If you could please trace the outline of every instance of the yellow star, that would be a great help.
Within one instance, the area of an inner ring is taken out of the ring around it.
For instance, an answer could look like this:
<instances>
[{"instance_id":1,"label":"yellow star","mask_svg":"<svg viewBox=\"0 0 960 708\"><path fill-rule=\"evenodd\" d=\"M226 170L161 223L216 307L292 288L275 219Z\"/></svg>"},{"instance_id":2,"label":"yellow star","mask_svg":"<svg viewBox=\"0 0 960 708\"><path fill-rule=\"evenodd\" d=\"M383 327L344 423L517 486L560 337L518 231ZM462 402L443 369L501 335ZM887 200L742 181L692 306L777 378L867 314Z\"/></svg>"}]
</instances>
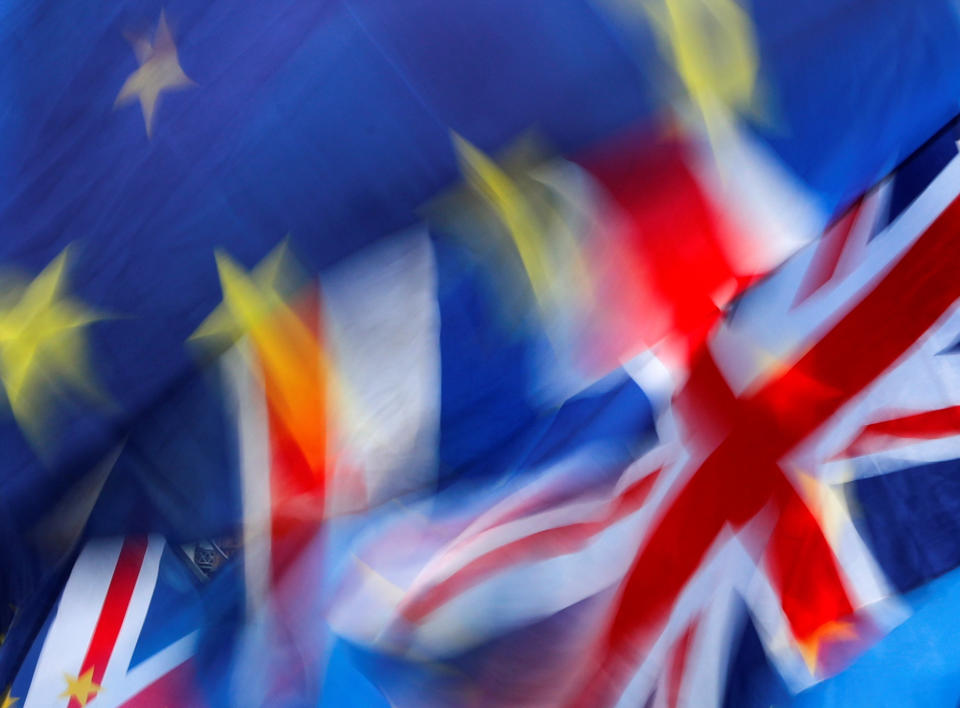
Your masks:
<instances>
[{"instance_id":1,"label":"yellow star","mask_svg":"<svg viewBox=\"0 0 960 708\"><path fill-rule=\"evenodd\" d=\"M545 261L544 247L536 218L520 191L510 177L489 158L468 142L454 134L454 144L465 177L469 185L489 203L510 234L538 299L543 301L549 281L548 265Z\"/></svg>"},{"instance_id":2,"label":"yellow star","mask_svg":"<svg viewBox=\"0 0 960 708\"><path fill-rule=\"evenodd\" d=\"M72 677L68 674L64 674L65 681L67 682L67 689L58 698L75 698L81 707L85 706L90 699L102 690L102 687L94 682L92 678L95 667L91 667L78 677Z\"/></svg>"},{"instance_id":3,"label":"yellow star","mask_svg":"<svg viewBox=\"0 0 960 708\"><path fill-rule=\"evenodd\" d=\"M652 21L663 52L674 65L690 99L703 118L707 130L713 140L725 113L758 108L755 104L759 61L758 52L751 19L736 0L646 0L643 5Z\"/></svg>"},{"instance_id":4,"label":"yellow star","mask_svg":"<svg viewBox=\"0 0 960 708\"><path fill-rule=\"evenodd\" d=\"M299 279L285 242L276 248L249 274L226 253L218 251L215 256L224 302L208 316L190 339L205 339L216 342L221 350L226 349L248 333L259 333L268 324L275 313L284 311L288 299L296 288L295 284ZM301 322L296 329L298 336L311 337Z\"/></svg>"},{"instance_id":5,"label":"yellow star","mask_svg":"<svg viewBox=\"0 0 960 708\"><path fill-rule=\"evenodd\" d=\"M203 322L190 339L202 343L212 343L215 352L222 352L242 337L249 336L257 359L268 399L284 422L314 469L322 469L325 454L324 399L329 378L329 362L316 336L287 302L294 289L293 264L282 244L249 274L226 254L218 251L216 258L224 302Z\"/></svg>"},{"instance_id":6,"label":"yellow star","mask_svg":"<svg viewBox=\"0 0 960 708\"><path fill-rule=\"evenodd\" d=\"M47 402L51 395L61 393L64 383L91 398L100 397L88 369L85 327L101 318L81 303L64 293L67 255L66 249L26 286L8 284L0 297L0 375L12 412L23 430L36 442L45 416Z\"/></svg>"},{"instance_id":7,"label":"yellow star","mask_svg":"<svg viewBox=\"0 0 960 708\"><path fill-rule=\"evenodd\" d=\"M143 37L129 38L140 67L127 78L115 101L114 108L130 103L134 98L139 99L142 110L148 139L152 133L156 108L162 92L181 89L196 85L194 81L187 76L180 65L176 46L166 22L164 13L162 10L152 42Z\"/></svg>"},{"instance_id":8,"label":"yellow star","mask_svg":"<svg viewBox=\"0 0 960 708\"><path fill-rule=\"evenodd\" d=\"M455 133L453 141L462 172L469 187L486 202L507 231L519 256L534 295L541 310L548 313L556 306L563 305L563 297L575 292L583 297L590 291L586 267L582 260L579 246L573 234L566 228L557 228L548 233L548 225L563 227L565 222L552 209L537 205L531 197L530 190L526 190L493 160Z\"/></svg>"},{"instance_id":9,"label":"yellow star","mask_svg":"<svg viewBox=\"0 0 960 708\"><path fill-rule=\"evenodd\" d=\"M2 697L2 702L0 702L0 708L10 708L20 699L17 697L13 697L9 694L11 694L12 687L8 687L4 693Z\"/></svg>"}]
</instances>

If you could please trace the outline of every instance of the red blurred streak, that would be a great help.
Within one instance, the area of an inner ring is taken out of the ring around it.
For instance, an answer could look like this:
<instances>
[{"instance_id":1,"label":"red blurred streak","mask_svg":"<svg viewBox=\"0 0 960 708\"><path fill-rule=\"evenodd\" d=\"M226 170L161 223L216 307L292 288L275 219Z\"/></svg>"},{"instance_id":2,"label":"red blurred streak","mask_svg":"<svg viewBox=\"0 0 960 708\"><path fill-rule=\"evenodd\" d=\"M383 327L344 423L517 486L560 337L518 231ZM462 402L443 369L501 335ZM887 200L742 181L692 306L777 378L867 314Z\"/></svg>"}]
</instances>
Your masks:
<instances>
[{"instance_id":1,"label":"red blurred streak","mask_svg":"<svg viewBox=\"0 0 960 708\"><path fill-rule=\"evenodd\" d=\"M796 307L806 300L832 278L836 271L843 253L863 210L863 199L856 202L817 242L816 251L800 286L792 306Z\"/></svg>"},{"instance_id":2,"label":"red blurred streak","mask_svg":"<svg viewBox=\"0 0 960 708\"><path fill-rule=\"evenodd\" d=\"M270 402L277 399L270 390L275 384L265 369L264 382L266 390L270 453L271 537L271 576L274 583L281 577L287 566L316 534L324 516L326 483L324 466L312 466L300 443L286 425L283 418ZM316 288L307 288L305 294L294 304L294 311L315 338L322 343L319 298ZM325 383L318 360L316 372L303 372L305 381L318 389L318 400L323 401L325 394ZM316 440L323 440L327 432L325 411L319 407L311 424Z\"/></svg>"},{"instance_id":3,"label":"red blurred streak","mask_svg":"<svg viewBox=\"0 0 960 708\"><path fill-rule=\"evenodd\" d=\"M285 577L296 572L295 565L309 545L322 533L326 510L327 463L330 453L327 442L329 416L325 406L329 373L318 356L316 361L300 361L302 385L312 387L317 405L298 413L311 416L310 420L290 419L279 412L272 402L284 400L277 389L281 383L272 379L269 367L263 367L270 459L269 477L271 518L269 571L271 592L266 599L272 610L280 645L271 647L272 652L286 651L289 643L296 652L298 631L310 604L312 594L320 591L315 587L299 587L301 594L282 591ZM318 346L318 354L322 354L324 344L319 292L311 286L290 306L296 316L308 329ZM263 667L270 679L265 699L272 700L307 680L304 666L297 662L282 662L282 667Z\"/></svg>"},{"instance_id":4,"label":"red blurred streak","mask_svg":"<svg viewBox=\"0 0 960 708\"><path fill-rule=\"evenodd\" d=\"M690 645L699 625L699 618L694 618L686 630L673 646L667 671L665 705L669 708L676 708L679 704L681 684L689 656Z\"/></svg>"},{"instance_id":5,"label":"red blurred streak","mask_svg":"<svg viewBox=\"0 0 960 708\"><path fill-rule=\"evenodd\" d=\"M572 553L581 549L595 536L642 507L659 473L658 469L629 486L612 502L605 515L600 519L543 530L496 548L469 562L454 574L444 580L416 593L401 609L401 614L411 622L418 622L457 595L506 567Z\"/></svg>"},{"instance_id":6,"label":"red blurred streak","mask_svg":"<svg viewBox=\"0 0 960 708\"><path fill-rule=\"evenodd\" d=\"M904 445L917 440L926 440L952 436L960 433L960 405L917 413L868 424L844 450L836 455L833 459L841 459L855 457L898 445Z\"/></svg>"},{"instance_id":7,"label":"red blurred streak","mask_svg":"<svg viewBox=\"0 0 960 708\"><path fill-rule=\"evenodd\" d=\"M116 565L85 657L77 676L82 675L93 668L92 681L98 685L102 680L118 637L140 572L147 547L147 539L142 537L131 537L124 539ZM67 708L80 708L80 703L76 697L71 697ZM88 699L93 700L95 695Z\"/></svg>"},{"instance_id":8,"label":"red blurred streak","mask_svg":"<svg viewBox=\"0 0 960 708\"><path fill-rule=\"evenodd\" d=\"M271 460L271 574L273 582L278 581L288 565L318 530L324 511L324 488L322 478L309 466L302 451L273 410L268 410Z\"/></svg>"},{"instance_id":9,"label":"red blurred streak","mask_svg":"<svg viewBox=\"0 0 960 708\"><path fill-rule=\"evenodd\" d=\"M640 551L624 582L608 630L599 647L598 665L581 693L571 703L588 707L613 703L627 678L635 657L649 648L651 637L725 525L738 528L768 506L778 517L768 549L772 579L783 599L783 608L795 636L802 641L827 622L848 615L852 610L828 545L812 516L778 466L779 460L831 417L840 408L901 357L933 325L960 296L960 282L954 266L960 253L960 200L955 200L862 300L789 370L752 395L738 400L727 417L733 425L729 435L690 476ZM823 385L810 388L809 380L819 381ZM692 376L686 388L697 388Z\"/></svg>"},{"instance_id":10,"label":"red blurred streak","mask_svg":"<svg viewBox=\"0 0 960 708\"><path fill-rule=\"evenodd\" d=\"M605 303L606 332L616 332L619 339L608 354L626 356L659 343L669 336L681 362L702 343L729 301L749 284L755 273L739 272L725 248L743 239L702 189L679 143L658 141L652 148L648 136L641 135L587 156L581 163L605 189L622 213L623 222L610 239L603 239L590 261L600 264L599 302Z\"/></svg>"},{"instance_id":11,"label":"red blurred streak","mask_svg":"<svg viewBox=\"0 0 960 708\"><path fill-rule=\"evenodd\" d=\"M502 508L495 507L492 511L480 517L483 525L473 524L464 532L465 538L451 546L450 551L470 542L475 535L499 525L505 524L544 511L554 509L566 502L580 500L583 493L579 488L557 489L552 487L548 487L537 491L527 497L508 505L504 504Z\"/></svg>"}]
</instances>

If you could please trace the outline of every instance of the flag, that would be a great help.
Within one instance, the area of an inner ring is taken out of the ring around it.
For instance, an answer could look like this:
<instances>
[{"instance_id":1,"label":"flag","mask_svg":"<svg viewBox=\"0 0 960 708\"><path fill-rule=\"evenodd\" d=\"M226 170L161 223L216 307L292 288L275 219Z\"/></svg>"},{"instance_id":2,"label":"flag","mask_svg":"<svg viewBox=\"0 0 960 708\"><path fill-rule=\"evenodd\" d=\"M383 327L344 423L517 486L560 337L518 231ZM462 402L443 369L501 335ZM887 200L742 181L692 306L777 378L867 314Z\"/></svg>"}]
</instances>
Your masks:
<instances>
[{"instance_id":1,"label":"flag","mask_svg":"<svg viewBox=\"0 0 960 708\"><path fill-rule=\"evenodd\" d=\"M946 495L954 432L950 349L956 340L955 295L941 261L951 245L955 205L956 147L935 139L924 149L948 156L945 165L896 210L888 195L910 189L914 166L932 158L922 153L892 177L850 214L836 264L824 269L823 242L813 243L740 297L731 315L711 331L659 425L672 433L628 466L589 474L592 486L577 486L578 473L553 467L458 518L411 512L361 544L353 580L346 582L337 629L359 649L393 663L391 700L411 700L406 679L434 681L438 706L461 700L606 704L620 700L720 706L726 685L743 687L727 677L738 635L752 631L752 653L773 667L786 697L839 671L907 615L895 594L954 567L956 555L948 532L952 496ZM551 654L542 667L512 684L490 668L505 651L503 641L533 647L560 625L580 650ZM616 554L603 556L603 535L619 528ZM593 618L585 627L569 616L576 611ZM460 685L451 695L439 689L444 683ZM489 663L470 663L487 651ZM551 563L562 582L549 580ZM397 549L418 549L404 557Z\"/></svg>"},{"instance_id":2,"label":"flag","mask_svg":"<svg viewBox=\"0 0 960 708\"><path fill-rule=\"evenodd\" d=\"M293 250L313 274L376 239L418 223L417 209L458 177L449 135L451 128L489 154L535 124L565 154L575 154L622 129L655 121L658 92L638 79L633 57L626 54L606 11L586 2L537 3L521 11L506 2L454 10L430 1L404 14L384 3L331 2L306 9L296 3L192 8L128 3L96 11L74 2L50 14L42 4L15 2L6 9L2 42L7 51L4 177L12 184L0 210L7 241L2 260L12 269L10 297L19 302L31 282L56 286L44 312L69 313L77 327L70 367L45 356L45 372L29 368L28 387L5 390L19 400L18 417L3 428L11 473L5 487L18 525L31 525L59 492L123 439L127 426L195 371L196 362L183 343L221 300L214 249L218 248L249 269L289 233ZM861 5L846 6L824 30L809 30L834 4L821 2L783 14L758 10L750 17L766 82L776 90L780 133L759 138L812 193L827 215L858 194L947 120L953 89L950 72L938 72L917 58L946 67L953 62L955 14L947 1L891 9L877 17L888 37L911 27L924 53L895 42L881 50L858 20ZM850 46L872 67L870 111L830 99L853 94L857 61L834 61L838 46ZM809 91L808 60L792 59L790 37L807 37L806 53L831 66L816 91ZM830 126L832 161L820 170L809 158L822 143L823 126ZM443 60L454 47L476 46L459 64ZM352 166L345 174L328 166Z\"/></svg>"},{"instance_id":3,"label":"flag","mask_svg":"<svg viewBox=\"0 0 960 708\"><path fill-rule=\"evenodd\" d=\"M952 328L955 147L952 128L903 162L956 112L959 12L950 0L912 3L819 0L786 8L748 7L737 0L541 0L533 3L354 0L186 3L128 0L99 8L77 1L13 0L0 9L0 155L0 379L5 417L0 423L0 545L4 546L0 608L17 636L0 658L17 697L37 703L127 700L184 677L192 654L204 669L186 682L209 702L316 703L331 667L354 663L392 700L411 703L421 682L439 703L721 702L731 641L766 659L794 693L842 669L904 616L895 591L910 591L953 567L951 468L955 406L948 383L958 337ZM224 601L140 664L138 651L166 560L182 543L242 545L216 585ZM511 155L523 135L534 135L541 150Z\"/></svg>"},{"instance_id":4,"label":"flag","mask_svg":"<svg viewBox=\"0 0 960 708\"><path fill-rule=\"evenodd\" d=\"M185 705L206 705L197 693L192 675L199 616L197 581L173 549L158 537L130 537L89 543L80 552L55 605L35 639L7 695L7 701L16 700L27 706L82 706L95 699L99 705L121 706L154 705L169 700Z\"/></svg>"}]
</instances>

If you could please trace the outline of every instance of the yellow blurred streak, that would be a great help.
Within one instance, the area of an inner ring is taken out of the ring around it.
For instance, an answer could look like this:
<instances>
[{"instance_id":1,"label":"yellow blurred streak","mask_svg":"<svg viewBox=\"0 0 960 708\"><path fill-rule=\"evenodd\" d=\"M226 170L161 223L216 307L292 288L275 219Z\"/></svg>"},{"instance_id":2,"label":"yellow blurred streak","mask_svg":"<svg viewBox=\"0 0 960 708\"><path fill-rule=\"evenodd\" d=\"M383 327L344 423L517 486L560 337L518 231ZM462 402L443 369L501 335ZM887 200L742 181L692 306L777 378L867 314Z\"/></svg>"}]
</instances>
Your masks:
<instances>
[{"instance_id":1,"label":"yellow blurred streak","mask_svg":"<svg viewBox=\"0 0 960 708\"><path fill-rule=\"evenodd\" d=\"M221 350L227 349L270 316L277 307L283 306L301 280L287 248L286 242L282 242L256 266L249 276L224 252L218 250L215 254L224 302L208 316L190 339L207 339L209 344L214 344Z\"/></svg>"},{"instance_id":2,"label":"yellow blurred streak","mask_svg":"<svg viewBox=\"0 0 960 708\"><path fill-rule=\"evenodd\" d=\"M673 63L690 99L702 116L711 143L716 144L722 125L731 114L755 111L759 63L757 46L751 18L736 0L650 0L641 4L652 22L663 51Z\"/></svg>"},{"instance_id":3,"label":"yellow blurred streak","mask_svg":"<svg viewBox=\"0 0 960 708\"><path fill-rule=\"evenodd\" d=\"M31 282L24 287L7 285L4 294L4 306L0 308L0 375L13 415L35 447L42 448L50 400L65 385L93 400L106 400L95 385L88 358L86 335L86 326L103 318L79 301L66 294L65 275L69 250L64 250Z\"/></svg>"},{"instance_id":4,"label":"yellow blurred streak","mask_svg":"<svg viewBox=\"0 0 960 708\"><path fill-rule=\"evenodd\" d=\"M841 532L850 519L850 514L842 487L838 488L823 482L811 474L800 471L796 476L805 501L812 514L817 518L827 540L834 549L840 548Z\"/></svg>"},{"instance_id":5,"label":"yellow blurred streak","mask_svg":"<svg viewBox=\"0 0 960 708\"><path fill-rule=\"evenodd\" d=\"M225 253L218 250L216 259L224 302L203 322L190 339L213 344L218 351L223 351L244 336L249 336L260 366L265 390L269 402L300 447L312 469L323 470L326 445L325 398L330 377L330 363L317 337L287 303L296 275L285 244L280 244L250 275Z\"/></svg>"},{"instance_id":6,"label":"yellow blurred streak","mask_svg":"<svg viewBox=\"0 0 960 708\"><path fill-rule=\"evenodd\" d=\"M546 315L555 314L561 306L579 298L584 306L592 292L587 268L582 258L576 236L557 209L552 207L547 200L537 200L530 186L553 190L555 196L566 197L546 182L540 180L527 170L526 176L531 184L524 188L495 162L463 138L453 133L453 141L466 182L490 207L508 232L518 254L541 312Z\"/></svg>"},{"instance_id":7,"label":"yellow blurred streak","mask_svg":"<svg viewBox=\"0 0 960 708\"><path fill-rule=\"evenodd\" d=\"M489 158L465 140L454 134L453 139L465 178L470 186L483 196L507 229L516 247L536 297L541 306L546 306L548 302L549 278L543 243L535 216L513 181Z\"/></svg>"}]
</instances>

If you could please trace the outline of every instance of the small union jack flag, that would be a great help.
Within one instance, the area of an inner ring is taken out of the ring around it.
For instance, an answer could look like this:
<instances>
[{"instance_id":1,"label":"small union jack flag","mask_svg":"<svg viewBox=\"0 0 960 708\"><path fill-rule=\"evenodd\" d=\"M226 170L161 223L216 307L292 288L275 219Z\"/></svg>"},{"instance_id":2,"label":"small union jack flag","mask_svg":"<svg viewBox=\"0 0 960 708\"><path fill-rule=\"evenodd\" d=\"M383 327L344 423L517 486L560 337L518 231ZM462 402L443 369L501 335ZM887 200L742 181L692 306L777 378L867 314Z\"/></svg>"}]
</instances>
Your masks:
<instances>
[{"instance_id":1,"label":"small union jack flag","mask_svg":"<svg viewBox=\"0 0 960 708\"><path fill-rule=\"evenodd\" d=\"M162 705L204 706L194 683L194 657L199 626L196 581L176 552L161 537L149 536L89 542L80 553L53 611L37 636L8 693L8 700L20 699L23 706L77 708L89 705L131 708Z\"/></svg>"}]
</instances>

